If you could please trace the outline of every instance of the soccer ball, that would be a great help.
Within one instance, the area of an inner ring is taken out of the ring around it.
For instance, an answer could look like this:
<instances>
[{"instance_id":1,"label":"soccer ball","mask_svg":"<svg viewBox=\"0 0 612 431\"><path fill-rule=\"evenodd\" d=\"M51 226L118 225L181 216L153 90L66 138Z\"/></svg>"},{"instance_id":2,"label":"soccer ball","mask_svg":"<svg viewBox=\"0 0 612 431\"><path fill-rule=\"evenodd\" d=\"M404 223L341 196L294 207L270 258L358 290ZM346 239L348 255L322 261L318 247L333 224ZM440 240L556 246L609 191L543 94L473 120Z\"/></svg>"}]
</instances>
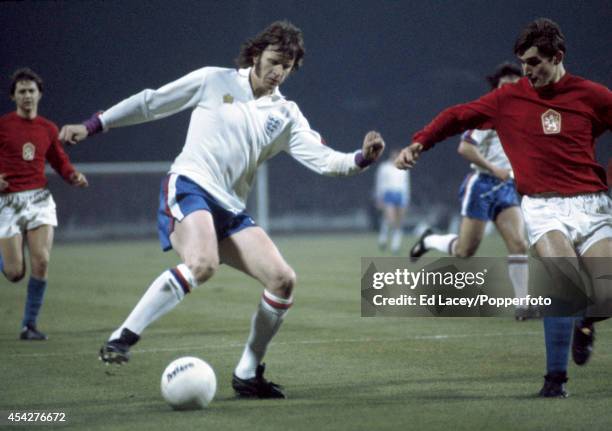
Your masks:
<instances>
[{"instance_id":1,"label":"soccer ball","mask_svg":"<svg viewBox=\"0 0 612 431\"><path fill-rule=\"evenodd\" d=\"M200 409L206 407L211 401L215 395L217 384L216 377L214 371L208 363L196 357L181 357L171 362L164 371L161 377L161 392L163 397L174 409L179 410Z\"/></svg>"}]
</instances>

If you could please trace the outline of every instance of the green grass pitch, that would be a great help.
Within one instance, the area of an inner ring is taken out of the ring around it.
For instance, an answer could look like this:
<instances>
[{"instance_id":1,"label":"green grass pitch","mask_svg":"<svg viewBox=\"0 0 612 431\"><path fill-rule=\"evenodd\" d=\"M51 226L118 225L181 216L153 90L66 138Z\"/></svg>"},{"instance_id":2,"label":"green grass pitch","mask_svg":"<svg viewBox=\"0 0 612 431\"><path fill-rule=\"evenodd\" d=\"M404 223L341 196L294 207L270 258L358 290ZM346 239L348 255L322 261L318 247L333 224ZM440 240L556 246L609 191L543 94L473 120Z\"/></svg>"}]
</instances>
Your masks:
<instances>
[{"instance_id":1,"label":"green grass pitch","mask_svg":"<svg viewBox=\"0 0 612 431\"><path fill-rule=\"evenodd\" d=\"M267 353L267 377L285 386L288 400L236 400L230 386L232 371L242 351L251 318L262 288L248 278L224 266L209 283L198 288L177 309L149 327L134 350L131 362L121 367L106 367L97 360L97 350L110 332L122 322L154 277L178 261L172 253L162 254L154 242L117 242L82 244L57 244L53 251L47 296L38 326L49 334L48 342L28 343L17 340L25 292L25 281L15 285L0 280L0 410L4 416L9 412L66 412L67 423L61 428L83 430L287 430L606 430L612 428L612 331L607 321L600 325L594 358L586 367L570 366L569 399L536 399L545 372L542 321L517 322L510 318L360 318L360 256L379 256L374 235L347 235L275 237L282 252L299 276L295 304ZM160 398L160 374L170 361L185 354L201 357L210 363L218 376L218 393L207 410L176 413ZM478 255L486 256L504 255L502 242L494 236L486 239ZM8 425L2 417L0 428L26 429ZM408 248L412 239L406 237L404 249Z\"/></svg>"}]
</instances>

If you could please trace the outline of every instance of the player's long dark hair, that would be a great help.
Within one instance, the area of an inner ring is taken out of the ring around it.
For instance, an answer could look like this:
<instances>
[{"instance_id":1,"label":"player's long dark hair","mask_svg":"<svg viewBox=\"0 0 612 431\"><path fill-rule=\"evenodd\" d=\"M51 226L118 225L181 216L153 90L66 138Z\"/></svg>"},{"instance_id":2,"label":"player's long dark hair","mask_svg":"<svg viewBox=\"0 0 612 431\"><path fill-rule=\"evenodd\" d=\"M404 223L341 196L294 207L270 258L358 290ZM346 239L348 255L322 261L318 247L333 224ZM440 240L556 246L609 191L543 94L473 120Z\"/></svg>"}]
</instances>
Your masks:
<instances>
[{"instance_id":1,"label":"player's long dark hair","mask_svg":"<svg viewBox=\"0 0 612 431\"><path fill-rule=\"evenodd\" d=\"M558 51L566 52L565 39L558 24L547 18L539 18L527 25L521 32L515 43L514 49L514 53L518 55L523 55L530 47L535 46L542 55L552 58Z\"/></svg>"},{"instance_id":2,"label":"player's long dark hair","mask_svg":"<svg viewBox=\"0 0 612 431\"><path fill-rule=\"evenodd\" d=\"M12 74L11 78L10 95L12 96L14 95L17 83L21 81L32 81L36 83L39 91L41 94L43 91L43 81L41 77L36 73L30 69L26 67L27 68L21 68L17 70Z\"/></svg>"},{"instance_id":3,"label":"player's long dark hair","mask_svg":"<svg viewBox=\"0 0 612 431\"><path fill-rule=\"evenodd\" d=\"M493 74L486 77L487 81L491 86L492 89L496 89L498 85L501 78L505 76L514 76L521 77L522 73L521 69L518 65L509 62L505 62L497 66Z\"/></svg>"},{"instance_id":4,"label":"player's long dark hair","mask_svg":"<svg viewBox=\"0 0 612 431\"><path fill-rule=\"evenodd\" d=\"M304 46L302 31L291 23L285 20L281 21L277 21L271 24L255 37L246 41L241 47L239 55L236 59L236 64L241 68L251 67L254 63L254 57L259 56L270 45L274 45L278 46L278 50L284 56L295 60L292 71L297 71L302 64L305 51Z\"/></svg>"}]
</instances>

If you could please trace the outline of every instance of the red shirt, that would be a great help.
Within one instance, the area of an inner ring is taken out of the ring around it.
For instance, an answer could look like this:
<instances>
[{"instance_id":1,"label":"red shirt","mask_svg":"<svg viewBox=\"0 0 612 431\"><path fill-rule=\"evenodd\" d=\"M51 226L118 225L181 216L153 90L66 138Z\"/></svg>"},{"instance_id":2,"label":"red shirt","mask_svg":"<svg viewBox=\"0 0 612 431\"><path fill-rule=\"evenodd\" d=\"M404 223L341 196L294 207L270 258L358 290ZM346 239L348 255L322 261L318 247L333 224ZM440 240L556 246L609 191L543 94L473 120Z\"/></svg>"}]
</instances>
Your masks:
<instances>
[{"instance_id":1,"label":"red shirt","mask_svg":"<svg viewBox=\"0 0 612 431\"><path fill-rule=\"evenodd\" d=\"M604 86L566 73L558 82L536 90L530 84L526 77L513 84L508 84L485 95L477 100L446 109L422 130L414 134L413 141L422 143L425 149L431 148L435 143L472 128L494 128L497 132L514 171L518 193L529 195L549 192L567 195L603 191L607 190L605 170L595 160L594 140L607 129L612 129L612 92Z\"/></svg>"},{"instance_id":2,"label":"red shirt","mask_svg":"<svg viewBox=\"0 0 612 431\"><path fill-rule=\"evenodd\" d=\"M15 111L0 117L0 173L7 174L4 178L10 186L1 193L10 193L41 188L47 186L47 180L44 172L45 168L45 161L48 160L51 166L67 181L75 170L63 148L58 138L58 128L54 123L40 116L30 119L20 117Z\"/></svg>"}]
</instances>

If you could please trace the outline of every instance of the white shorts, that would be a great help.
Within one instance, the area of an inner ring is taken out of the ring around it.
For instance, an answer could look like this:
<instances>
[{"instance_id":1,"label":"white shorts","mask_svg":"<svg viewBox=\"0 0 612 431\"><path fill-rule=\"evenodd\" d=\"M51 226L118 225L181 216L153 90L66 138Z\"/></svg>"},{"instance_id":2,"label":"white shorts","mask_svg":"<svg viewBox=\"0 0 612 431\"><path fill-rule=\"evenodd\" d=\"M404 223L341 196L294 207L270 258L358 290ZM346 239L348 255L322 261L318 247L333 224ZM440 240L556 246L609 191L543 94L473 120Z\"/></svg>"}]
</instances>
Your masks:
<instances>
[{"instance_id":1,"label":"white shorts","mask_svg":"<svg viewBox=\"0 0 612 431\"><path fill-rule=\"evenodd\" d=\"M36 228L43 225L57 226L56 205L49 190L45 188L37 189L5 194L0 194L0 238L9 238L22 233Z\"/></svg>"},{"instance_id":2,"label":"white shorts","mask_svg":"<svg viewBox=\"0 0 612 431\"><path fill-rule=\"evenodd\" d=\"M567 197L534 197L524 196L521 206L528 233L529 242L532 247L545 233L556 230L560 231L568 238L579 255L583 255L590 247L598 241L605 238L612 238L612 200L605 192Z\"/></svg>"}]
</instances>

